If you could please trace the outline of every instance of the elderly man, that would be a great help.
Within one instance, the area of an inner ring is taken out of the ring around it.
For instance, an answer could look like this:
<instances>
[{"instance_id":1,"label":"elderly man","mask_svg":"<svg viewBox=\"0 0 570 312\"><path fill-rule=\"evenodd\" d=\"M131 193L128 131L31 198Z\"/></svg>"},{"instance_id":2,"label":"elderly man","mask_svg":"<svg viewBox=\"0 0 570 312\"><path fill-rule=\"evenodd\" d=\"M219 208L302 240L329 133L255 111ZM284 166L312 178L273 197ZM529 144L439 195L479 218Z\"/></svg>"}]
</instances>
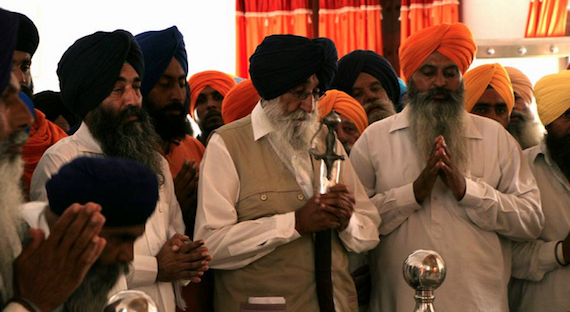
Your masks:
<instances>
[{"instance_id":1,"label":"elderly man","mask_svg":"<svg viewBox=\"0 0 570 312\"><path fill-rule=\"evenodd\" d=\"M342 91L334 90L330 90L326 92L326 96L318 102L319 112L320 116L323 118L329 114L333 110L339 114L341 121L336 130L339 141L342 143L347 154L349 154L354 144L368 126L368 120L365 111L358 101Z\"/></svg>"},{"instance_id":2,"label":"elderly man","mask_svg":"<svg viewBox=\"0 0 570 312\"><path fill-rule=\"evenodd\" d=\"M98 236L105 219L100 214L101 208L97 205L91 204L81 205L75 204L65 211L60 219L54 226L54 234L46 240L41 229L29 229L28 234L28 244L22 248L22 243L25 233L25 228L20 213L22 200L20 182L23 166L20 153L27 136L25 129L31 126L30 112L18 96L20 85L12 68L12 59L18 26L18 18L10 12L0 9L0 98L0 190L0 248L0 309L5 312L36 311L51 311L60 305L79 285L94 262L101 253L106 243L105 239Z\"/></svg>"},{"instance_id":3,"label":"elderly man","mask_svg":"<svg viewBox=\"0 0 570 312\"><path fill-rule=\"evenodd\" d=\"M31 199L46 200L45 184L61 166L80 156L103 157L121 157L137 161L146 165L158 176L160 184L160 198L154 214L149 218L144 235L135 242L135 255L127 280L129 289L142 290L154 299L161 311L173 311L175 304L175 287L183 280L192 279L195 283L207 268L208 256L202 257L206 250L199 242L186 244L178 250L179 243L189 238L177 233L184 233L185 229L179 205L175 196L172 178L166 160L156 151L159 139L142 104L140 90L144 67L142 52L131 33L121 30L111 32L97 32L78 40L64 53L57 70L60 81L61 94L64 104L84 120L75 134L58 142L46 151L33 174L31 186Z\"/></svg>"},{"instance_id":4,"label":"elderly man","mask_svg":"<svg viewBox=\"0 0 570 312\"><path fill-rule=\"evenodd\" d=\"M190 112L191 116L199 125L202 132L199 137L202 143L206 145L211 132L218 128L224 124L221 113L222 103L224 98L231 88L236 85L236 81L226 74L218 71L203 71L195 74L188 80L191 92L190 103Z\"/></svg>"},{"instance_id":5,"label":"elderly man","mask_svg":"<svg viewBox=\"0 0 570 312\"><path fill-rule=\"evenodd\" d=\"M525 150L524 154L536 179L540 191L545 220L544 228L537 241L513 244L513 279L510 285L510 294L511 312L543 312L566 311L570 310L570 298L565 288L570 277L570 268L567 267L570 262L570 213L568 209L570 203L570 70L544 77L534 86L539 117L548 133L540 145Z\"/></svg>"},{"instance_id":6,"label":"elderly man","mask_svg":"<svg viewBox=\"0 0 570 312\"><path fill-rule=\"evenodd\" d=\"M352 148L351 161L363 184L383 219L379 232L382 236L381 242L371 254L372 294L370 311L411 311L414 306L414 291L406 284L401 274L402 260L417 249L431 249L437 251L446 261L448 270L446 280L437 291L436 308L442 311L508 311L507 298L507 286L510 275L510 240L528 240L536 238L542 229L543 221L538 190L527 163L523 161L520 148L516 142L498 123L466 112L464 108L462 76L472 62L476 47L470 30L462 23L432 26L411 36L400 47L400 63L408 85L407 104L401 113L371 125Z\"/></svg>"},{"instance_id":7,"label":"elderly man","mask_svg":"<svg viewBox=\"0 0 570 312\"><path fill-rule=\"evenodd\" d=\"M538 145L544 136L544 128L530 108L533 96L533 89L532 84L529 79L524 73L517 69L512 67L504 67L509 75L512 85L514 93L515 101L514 107L511 113L510 120L507 129L519 143L522 149Z\"/></svg>"},{"instance_id":8,"label":"elderly man","mask_svg":"<svg viewBox=\"0 0 570 312\"><path fill-rule=\"evenodd\" d=\"M465 93L465 107L466 111L474 114L492 119L500 123L503 127L507 128L509 121L511 112L514 106L514 95L512 85L508 73L499 63L482 65L467 72L464 77Z\"/></svg>"},{"instance_id":9,"label":"elderly man","mask_svg":"<svg viewBox=\"0 0 570 312\"><path fill-rule=\"evenodd\" d=\"M203 176L224 176L224 180L200 179L199 199L195 237L204 238L213 252L211 267L215 269L215 310L220 311L239 311L243 309L279 309L292 311L357 311L356 291L349 272L347 251L361 252L373 248L378 242L377 228L380 219L348 161L342 163L339 183L324 194L314 194L318 181L319 164L310 156L311 140L318 128L315 102L328 87L336 69L337 52L331 40L323 38L313 39L290 35L274 35L265 38L250 59L250 72L253 83L262 98L249 116L218 129L212 136L200 169ZM318 135L315 143L320 152L324 142ZM338 140L336 146L338 152L344 154ZM324 233L331 233L328 239L320 239ZM328 250L317 249L328 244ZM315 243L312 233L317 233Z\"/></svg>"},{"instance_id":10,"label":"elderly man","mask_svg":"<svg viewBox=\"0 0 570 312\"><path fill-rule=\"evenodd\" d=\"M40 228L48 235L54 224L61 216L66 207L74 203L83 203L94 202L103 207L101 211L106 221L101 231L101 235L107 242L103 251L77 290L63 304L62 311L77 312L101 312L108 297L119 291L127 289L125 273L128 269L128 263L133 260L133 242L144 233L146 220L153 213L158 197L158 181L156 175L147 167L137 162L121 158L103 158L79 157L62 167L46 184L49 206L39 202L26 205L23 211L23 216L31 227Z\"/></svg>"},{"instance_id":11,"label":"elderly man","mask_svg":"<svg viewBox=\"0 0 570 312\"><path fill-rule=\"evenodd\" d=\"M356 50L346 55L340 59L338 66L338 73L335 77L332 84L332 88L343 91L355 98L359 103L363 105L368 117L369 124L392 115L396 113L396 107L400 107L400 88L397 75L388 60L373 51Z\"/></svg>"}]
</instances>

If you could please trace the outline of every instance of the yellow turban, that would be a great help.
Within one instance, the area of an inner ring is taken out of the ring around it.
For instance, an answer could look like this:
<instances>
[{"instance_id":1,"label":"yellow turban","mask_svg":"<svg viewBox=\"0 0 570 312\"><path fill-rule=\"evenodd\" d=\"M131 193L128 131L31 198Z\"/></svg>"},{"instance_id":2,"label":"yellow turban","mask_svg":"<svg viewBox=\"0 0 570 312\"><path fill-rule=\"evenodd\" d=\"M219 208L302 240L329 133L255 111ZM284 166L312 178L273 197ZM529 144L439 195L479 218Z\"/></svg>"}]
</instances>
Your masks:
<instances>
[{"instance_id":1,"label":"yellow turban","mask_svg":"<svg viewBox=\"0 0 570 312\"><path fill-rule=\"evenodd\" d=\"M471 32L467 26L461 23L455 23L453 24L443 24L431 27L418 31L406 39L401 45L399 50L400 64L406 81L409 81L412 76L421 65L432 53L437 51L454 62L459 68L462 74L468 69L473 60L477 48Z\"/></svg>"},{"instance_id":2,"label":"yellow turban","mask_svg":"<svg viewBox=\"0 0 570 312\"><path fill-rule=\"evenodd\" d=\"M236 81L228 75L222 72L216 71L205 71L198 73L194 74L188 81L190 89L191 94L190 101L190 113L192 118L194 118L194 111L198 97L205 88L209 86L219 92L224 98L228 92L232 87L236 85Z\"/></svg>"},{"instance_id":3,"label":"yellow turban","mask_svg":"<svg viewBox=\"0 0 570 312\"><path fill-rule=\"evenodd\" d=\"M559 73L545 76L538 81L534 87L538 113L540 119L543 125L547 126L559 117L570 108L570 70L564 70Z\"/></svg>"},{"instance_id":4,"label":"yellow turban","mask_svg":"<svg viewBox=\"0 0 570 312\"><path fill-rule=\"evenodd\" d=\"M327 90L325 97L318 101L318 107L320 116L323 117L329 114L334 109L338 113L354 123L360 132L362 134L368 125L368 119L365 111L361 104L352 97L342 91L336 90Z\"/></svg>"},{"instance_id":5,"label":"yellow turban","mask_svg":"<svg viewBox=\"0 0 570 312\"><path fill-rule=\"evenodd\" d=\"M511 113L514 106L514 95L513 90L509 76L507 72L502 65L496 63L494 64L481 65L469 71L464 75L465 95L465 109L469 112L472 110L476 103L483 94L489 85L499 94L506 103L509 114Z\"/></svg>"},{"instance_id":6,"label":"yellow turban","mask_svg":"<svg viewBox=\"0 0 570 312\"><path fill-rule=\"evenodd\" d=\"M532 84L529 79L524 73L517 69L512 67L504 67L508 74L511 80L513 91L523 99L528 104L532 104L533 88Z\"/></svg>"},{"instance_id":7,"label":"yellow turban","mask_svg":"<svg viewBox=\"0 0 570 312\"><path fill-rule=\"evenodd\" d=\"M244 117L250 114L260 99L261 98L257 91L253 85L251 80L245 80L233 87L224 98L221 111L224 122L226 124Z\"/></svg>"}]
</instances>

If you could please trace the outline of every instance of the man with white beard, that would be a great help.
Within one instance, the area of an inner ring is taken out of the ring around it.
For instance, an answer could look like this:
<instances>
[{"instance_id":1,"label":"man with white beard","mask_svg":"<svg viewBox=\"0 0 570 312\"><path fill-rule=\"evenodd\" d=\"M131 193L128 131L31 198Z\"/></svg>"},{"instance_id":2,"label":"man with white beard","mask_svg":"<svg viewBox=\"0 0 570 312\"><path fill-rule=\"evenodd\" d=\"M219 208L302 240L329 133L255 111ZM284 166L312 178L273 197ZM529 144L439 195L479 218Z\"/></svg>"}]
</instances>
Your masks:
<instances>
[{"instance_id":1,"label":"man with white beard","mask_svg":"<svg viewBox=\"0 0 570 312\"><path fill-rule=\"evenodd\" d=\"M520 147L501 125L494 121L467 113L464 109L462 76L472 62L476 48L471 32L464 24L441 24L422 30L409 37L400 47L400 62L408 86L407 103L401 113L371 125L355 144L350 155L354 168L384 221L379 229L382 241L371 253L370 262L372 281L370 311L408 312L414 309L414 290L404 281L401 271L403 260L417 249L430 249L440 253L447 265L446 281L436 291L435 308L441 311L508 311L507 288L511 271L510 240L532 240L540 234L544 222L537 186L528 165L522 158Z\"/></svg>"},{"instance_id":2,"label":"man with white beard","mask_svg":"<svg viewBox=\"0 0 570 312\"><path fill-rule=\"evenodd\" d=\"M312 39L289 35L274 35L265 38L250 59L250 72L253 84L262 98L249 116L224 126L213 133L201 164L195 237L205 239L215 259L209 265L215 269L215 310L220 311L239 311L243 309L280 309L290 311L357 311L356 290L348 269L347 251L360 252L373 248L377 243L380 218L365 193L349 161L342 162L340 173L340 182L325 194L314 194L318 181L319 163L310 156L311 139L318 129L316 102L327 88L336 71L337 54L333 42L324 38ZM314 251L327 241L320 242L319 237L323 230L329 230L333 238L328 239L329 251ZM325 142L318 136L316 145L321 152ZM345 155L342 145L336 140L336 151ZM324 257L328 257L328 265L319 265ZM206 177L225 177L216 180Z\"/></svg>"},{"instance_id":3,"label":"man with white beard","mask_svg":"<svg viewBox=\"0 0 570 312\"><path fill-rule=\"evenodd\" d=\"M37 311L51 311L65 301L78 286L91 266L100 255L107 241L98 236L105 219L100 215L101 207L91 203L84 205L74 204L64 212L61 218L54 226L54 235L44 240L44 233L38 229L29 229L27 245L21 246L26 231L20 212L23 199L19 181L23 172L21 150L27 138L26 129L31 126L31 118L29 110L18 97L20 86L12 69L12 59L18 27L17 17L11 13L0 9L0 191L0 274L0 309L5 312Z\"/></svg>"}]
</instances>

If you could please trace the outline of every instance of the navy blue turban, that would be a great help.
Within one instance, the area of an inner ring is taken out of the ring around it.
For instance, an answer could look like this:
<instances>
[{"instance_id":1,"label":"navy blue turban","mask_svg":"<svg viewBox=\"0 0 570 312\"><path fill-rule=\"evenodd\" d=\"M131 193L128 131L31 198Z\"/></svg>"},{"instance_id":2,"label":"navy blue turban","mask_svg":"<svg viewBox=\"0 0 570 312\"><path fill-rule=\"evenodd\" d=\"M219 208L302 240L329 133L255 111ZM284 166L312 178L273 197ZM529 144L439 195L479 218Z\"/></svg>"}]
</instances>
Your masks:
<instances>
[{"instance_id":1,"label":"navy blue turban","mask_svg":"<svg viewBox=\"0 0 570 312\"><path fill-rule=\"evenodd\" d=\"M250 60L249 72L254 86L262 98L268 100L278 97L298 85L306 81L311 75L316 74L319 81L319 87L322 91L330 89L330 84L337 71L337 51L333 42L329 39L325 38L309 39L305 37L290 35L274 35L265 37L263 41L256 49Z\"/></svg>"},{"instance_id":2,"label":"navy blue turban","mask_svg":"<svg viewBox=\"0 0 570 312\"><path fill-rule=\"evenodd\" d=\"M18 18L11 12L0 9L0 94L4 91L8 85L11 77L13 53L17 38L18 24Z\"/></svg>"},{"instance_id":3,"label":"navy blue turban","mask_svg":"<svg viewBox=\"0 0 570 312\"><path fill-rule=\"evenodd\" d=\"M179 62L185 74L188 74L188 65L187 54L183 36L175 25L169 28L161 31L151 31L138 34L135 38L140 46L144 57L145 67L145 74L142 81L141 92L144 98L154 87L168 66L173 57Z\"/></svg>"},{"instance_id":4,"label":"navy blue turban","mask_svg":"<svg viewBox=\"0 0 570 312\"><path fill-rule=\"evenodd\" d=\"M20 13L14 12L14 14L18 17L19 21L18 36L16 45L15 50L29 53L33 58L33 56L37 49L39 44L39 35L38 30L33 22L26 16Z\"/></svg>"},{"instance_id":5,"label":"navy blue turban","mask_svg":"<svg viewBox=\"0 0 570 312\"><path fill-rule=\"evenodd\" d=\"M90 201L99 204L102 208L101 212L106 219L104 227L116 227L140 225L144 224L149 216L154 212L159 196L159 189L157 177L149 168L135 161L119 158L102 158L80 157L61 167L58 173L54 175L46 184L46 188L50 209L57 215L62 215L65 210L74 203L85 204Z\"/></svg>"},{"instance_id":6,"label":"navy blue turban","mask_svg":"<svg viewBox=\"0 0 570 312\"><path fill-rule=\"evenodd\" d=\"M379 81L386 92L390 100L397 106L400 100L400 89L397 74L387 59L372 51L356 50L340 58L338 66L338 72L332 84L332 87L350 94L354 84L361 72L367 73L374 77Z\"/></svg>"},{"instance_id":7,"label":"navy blue turban","mask_svg":"<svg viewBox=\"0 0 570 312\"><path fill-rule=\"evenodd\" d=\"M113 32L97 32L77 40L64 54L58 65L57 73L59 77L62 101L74 113L84 118L87 113L99 106L104 99L110 95L124 64L128 63L132 66L142 79L144 72L144 63L141 49L131 33L123 30L117 30Z\"/></svg>"}]
</instances>

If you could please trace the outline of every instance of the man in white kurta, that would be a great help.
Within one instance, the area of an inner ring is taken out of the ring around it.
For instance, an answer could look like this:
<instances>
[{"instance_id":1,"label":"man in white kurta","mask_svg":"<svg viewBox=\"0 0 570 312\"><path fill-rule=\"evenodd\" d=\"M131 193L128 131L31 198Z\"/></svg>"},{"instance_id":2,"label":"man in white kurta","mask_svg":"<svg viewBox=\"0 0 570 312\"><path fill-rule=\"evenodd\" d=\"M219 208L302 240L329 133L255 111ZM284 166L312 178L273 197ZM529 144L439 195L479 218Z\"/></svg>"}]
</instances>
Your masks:
<instances>
[{"instance_id":1,"label":"man in white kurta","mask_svg":"<svg viewBox=\"0 0 570 312\"><path fill-rule=\"evenodd\" d=\"M570 299L567 284L570 279L569 257L570 253L570 199L570 159L568 158L570 131L570 71L563 71L557 74L547 76L536 82L535 91L539 116L548 133L544 140L538 145L524 151L525 157L536 179L540 192L545 221L544 228L537 240L528 242L513 243L513 278L510 285L509 296L511 311L518 312L550 312L570 310Z\"/></svg>"},{"instance_id":2,"label":"man in white kurta","mask_svg":"<svg viewBox=\"0 0 570 312\"><path fill-rule=\"evenodd\" d=\"M380 227L381 243L371 252L370 261L372 278L371 311L409 312L414 309L414 290L407 285L402 276L402 265L407 256L418 249L429 249L438 252L446 262L448 271L443 285L436 290L434 306L439 311L508 311L507 289L510 273L510 244L508 239L527 240L535 238L540 232L543 222L538 192L535 181L526 163L522 159L520 146L497 122L463 112L463 88L462 75L471 63L475 46L470 32L464 24L452 24L446 24L429 28L408 39L400 49L401 64L409 86L407 104L402 112L371 125L356 142L351 154L351 161L371 199L381 215L383 222Z\"/></svg>"}]
</instances>

